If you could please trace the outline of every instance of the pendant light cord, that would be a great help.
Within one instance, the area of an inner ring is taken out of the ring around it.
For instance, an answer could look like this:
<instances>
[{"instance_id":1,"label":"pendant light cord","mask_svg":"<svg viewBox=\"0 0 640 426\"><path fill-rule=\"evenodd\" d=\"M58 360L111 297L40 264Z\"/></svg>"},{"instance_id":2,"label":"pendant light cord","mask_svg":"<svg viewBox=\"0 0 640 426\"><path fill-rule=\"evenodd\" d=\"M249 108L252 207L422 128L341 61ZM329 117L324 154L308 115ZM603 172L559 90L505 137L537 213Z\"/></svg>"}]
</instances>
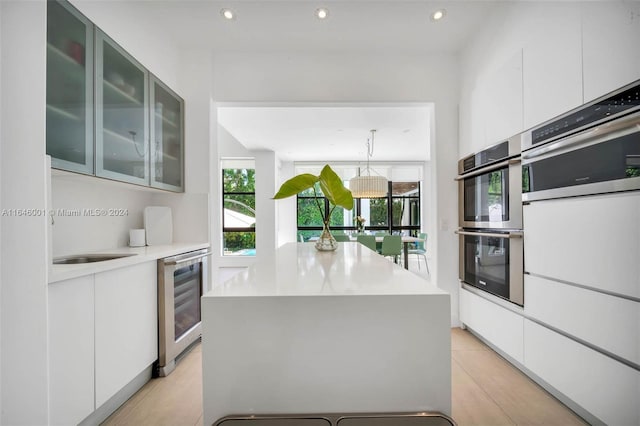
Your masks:
<instances>
[{"instance_id":1,"label":"pendant light cord","mask_svg":"<svg viewBox=\"0 0 640 426\"><path fill-rule=\"evenodd\" d=\"M374 144L374 135L376 131L377 130L373 129L371 131L371 137L370 141L368 138L366 145L367 145L367 158L366 169L367 173L370 177L371 174L370 171L369 162L370 158L373 154Z\"/></svg>"}]
</instances>

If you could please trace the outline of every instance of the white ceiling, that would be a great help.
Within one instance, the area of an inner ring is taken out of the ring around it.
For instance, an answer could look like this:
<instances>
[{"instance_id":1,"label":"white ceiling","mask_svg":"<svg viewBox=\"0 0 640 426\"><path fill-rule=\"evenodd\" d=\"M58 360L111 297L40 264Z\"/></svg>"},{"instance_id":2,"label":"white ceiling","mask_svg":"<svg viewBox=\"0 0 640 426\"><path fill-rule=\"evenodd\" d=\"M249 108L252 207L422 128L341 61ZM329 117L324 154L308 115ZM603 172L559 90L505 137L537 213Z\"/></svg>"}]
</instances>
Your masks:
<instances>
[{"instance_id":1,"label":"white ceiling","mask_svg":"<svg viewBox=\"0 0 640 426\"><path fill-rule=\"evenodd\" d=\"M282 160L295 161L365 161L367 157L367 140L371 138L370 130L375 129L372 161L428 161L431 105L422 104L414 106L365 106L361 105L343 106L230 107L219 107L218 112L218 121L230 134L247 148L253 150L273 150Z\"/></svg>"},{"instance_id":2,"label":"white ceiling","mask_svg":"<svg viewBox=\"0 0 640 426\"><path fill-rule=\"evenodd\" d=\"M132 2L130 6L137 8L180 47L204 47L219 51L333 51L456 52L461 49L495 7L505 1L452 0L436 1L414 0L240 0L217 1L201 0L157 0ZM443 7L447 11L445 19L435 22L430 19L431 12ZM321 6L329 9L329 17L324 20L316 19L314 11ZM220 12L224 8L231 8L238 16L232 21L223 19Z\"/></svg>"},{"instance_id":3,"label":"white ceiling","mask_svg":"<svg viewBox=\"0 0 640 426\"><path fill-rule=\"evenodd\" d=\"M172 42L180 48L200 47L215 52L367 52L456 53L466 45L493 10L508 1L462 0L427 1L423 0L236 0L221 1L199 0L154 0L129 2L127 6L142 14ZM425 107L320 106L298 108L294 107L264 107L222 108L219 112L220 123L239 141L249 149L267 149L275 151L283 159L302 161L361 161L366 159L366 142L371 129L377 129L373 161L423 161L429 158L429 124ZM437 23L430 19L431 13L441 8L446 9L446 17ZM318 20L314 12L321 6L330 10L328 19ZM230 21L223 19L220 12L224 7L235 11L236 18Z\"/></svg>"}]
</instances>

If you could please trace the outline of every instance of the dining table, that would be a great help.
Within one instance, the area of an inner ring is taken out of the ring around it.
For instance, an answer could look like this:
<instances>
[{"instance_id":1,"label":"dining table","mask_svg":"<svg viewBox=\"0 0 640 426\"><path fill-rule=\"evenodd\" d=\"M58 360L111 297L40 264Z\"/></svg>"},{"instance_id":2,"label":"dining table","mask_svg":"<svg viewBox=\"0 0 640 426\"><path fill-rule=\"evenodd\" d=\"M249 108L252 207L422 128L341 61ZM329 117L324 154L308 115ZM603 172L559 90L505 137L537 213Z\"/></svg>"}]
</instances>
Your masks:
<instances>
[{"instance_id":1,"label":"dining table","mask_svg":"<svg viewBox=\"0 0 640 426\"><path fill-rule=\"evenodd\" d=\"M403 264L404 268L408 270L408 261L409 247L409 243L424 242L425 240L417 237L402 235L401 238L403 245ZM376 243L382 243L384 236L376 235ZM353 243L357 241L357 235L353 234L355 235L350 235L350 239ZM309 241L317 240L317 237L310 237Z\"/></svg>"}]
</instances>

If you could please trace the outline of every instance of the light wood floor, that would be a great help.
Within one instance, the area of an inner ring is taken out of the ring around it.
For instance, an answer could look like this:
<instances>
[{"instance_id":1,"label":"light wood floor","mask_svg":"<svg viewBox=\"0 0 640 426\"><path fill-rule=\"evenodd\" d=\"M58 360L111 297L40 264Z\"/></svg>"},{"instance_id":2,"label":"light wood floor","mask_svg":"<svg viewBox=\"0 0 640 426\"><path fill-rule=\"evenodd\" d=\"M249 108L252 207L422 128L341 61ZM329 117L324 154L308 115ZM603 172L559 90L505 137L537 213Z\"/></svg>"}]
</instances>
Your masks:
<instances>
[{"instance_id":1,"label":"light wood floor","mask_svg":"<svg viewBox=\"0 0 640 426\"><path fill-rule=\"evenodd\" d=\"M459 426L476 425L494 426L503 425L552 425L565 426L586 424L566 407L467 331L452 328L452 416ZM167 377L152 380L105 421L104 425L202 426L201 348L199 344L178 363L176 370Z\"/></svg>"}]
</instances>

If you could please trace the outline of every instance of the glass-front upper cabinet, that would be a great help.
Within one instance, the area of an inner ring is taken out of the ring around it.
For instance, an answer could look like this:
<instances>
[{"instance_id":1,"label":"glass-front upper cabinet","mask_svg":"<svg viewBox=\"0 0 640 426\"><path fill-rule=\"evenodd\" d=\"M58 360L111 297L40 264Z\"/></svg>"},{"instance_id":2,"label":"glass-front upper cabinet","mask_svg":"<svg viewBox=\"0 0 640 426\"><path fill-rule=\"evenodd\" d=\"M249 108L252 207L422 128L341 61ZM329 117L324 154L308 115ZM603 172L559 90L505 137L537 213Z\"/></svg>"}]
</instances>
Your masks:
<instances>
[{"instance_id":1,"label":"glass-front upper cabinet","mask_svg":"<svg viewBox=\"0 0 640 426\"><path fill-rule=\"evenodd\" d=\"M46 133L46 153L52 156L52 167L83 173L94 174L93 110L93 24L71 7L55 1L47 1L47 54Z\"/></svg>"},{"instance_id":2,"label":"glass-front upper cabinet","mask_svg":"<svg viewBox=\"0 0 640 426\"><path fill-rule=\"evenodd\" d=\"M150 102L151 106L151 145L150 149L151 163L151 186L153 187L175 191L184 191L184 176L183 169L184 147L183 139L184 131L184 101L155 77L151 76Z\"/></svg>"},{"instance_id":3,"label":"glass-front upper cabinet","mask_svg":"<svg viewBox=\"0 0 640 426\"><path fill-rule=\"evenodd\" d=\"M149 118L148 73L146 69L101 31L96 30L96 139L96 175L142 185L149 185Z\"/></svg>"}]
</instances>

